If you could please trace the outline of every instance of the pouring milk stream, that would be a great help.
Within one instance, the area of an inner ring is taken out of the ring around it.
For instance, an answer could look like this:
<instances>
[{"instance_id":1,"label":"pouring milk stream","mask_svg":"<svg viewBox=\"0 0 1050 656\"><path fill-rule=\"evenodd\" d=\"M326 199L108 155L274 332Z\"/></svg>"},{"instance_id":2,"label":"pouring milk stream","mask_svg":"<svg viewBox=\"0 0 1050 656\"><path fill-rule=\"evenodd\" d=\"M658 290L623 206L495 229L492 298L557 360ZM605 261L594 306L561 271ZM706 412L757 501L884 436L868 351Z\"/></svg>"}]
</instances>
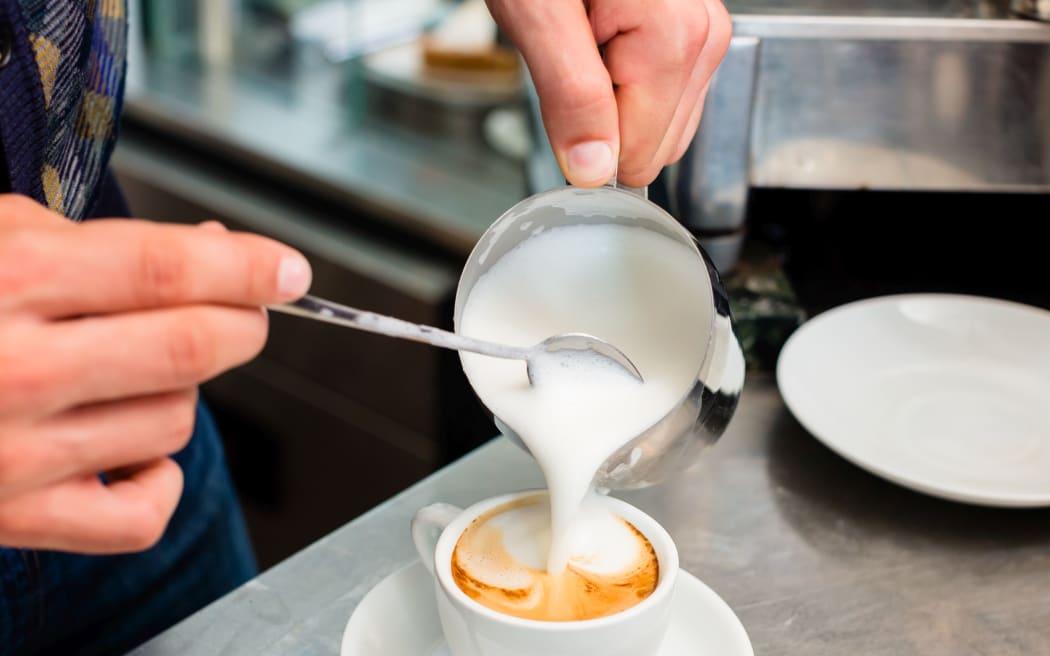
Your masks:
<instances>
[{"instance_id":1,"label":"pouring milk stream","mask_svg":"<svg viewBox=\"0 0 1050 656\"><path fill-rule=\"evenodd\" d=\"M600 466L616 451L665 416L696 382L697 363L704 360L714 308L687 300L702 298L711 285L705 262L692 249L658 232L635 226L597 223L560 226L544 230L513 247L481 276L469 293L460 316L459 331L469 336L526 346L558 333L579 332L593 334L620 348L637 366L645 381L641 383L623 372L584 355L568 365L559 358L534 369L534 382L530 387L524 363L461 353L464 370L479 397L494 414L514 429L540 465L549 487L551 526L547 571L556 575L565 569L574 548L573 527L580 525L588 495L594 494L592 483Z\"/></svg>"}]
</instances>

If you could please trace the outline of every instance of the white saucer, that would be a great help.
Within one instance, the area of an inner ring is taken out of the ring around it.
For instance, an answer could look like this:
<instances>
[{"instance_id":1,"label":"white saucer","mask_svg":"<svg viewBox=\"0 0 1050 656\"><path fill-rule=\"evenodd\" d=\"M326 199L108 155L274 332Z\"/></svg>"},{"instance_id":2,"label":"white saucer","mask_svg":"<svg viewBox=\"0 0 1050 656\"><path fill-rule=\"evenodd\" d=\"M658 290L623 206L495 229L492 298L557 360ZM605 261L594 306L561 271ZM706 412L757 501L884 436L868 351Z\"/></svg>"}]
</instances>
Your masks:
<instances>
[{"instance_id":1,"label":"white saucer","mask_svg":"<svg viewBox=\"0 0 1050 656\"><path fill-rule=\"evenodd\" d=\"M357 607L348 622L343 636L341 656L448 656L437 614L433 579L418 560L386 578L370 591ZM670 629L657 656L753 656L753 651L745 629L731 609L716 593L684 570L679 573Z\"/></svg>"},{"instance_id":2,"label":"white saucer","mask_svg":"<svg viewBox=\"0 0 1050 656\"><path fill-rule=\"evenodd\" d=\"M820 441L858 466L914 490L953 500L991 506L1030 507L1050 505L1050 312L1006 301L951 295L908 295L872 299L838 307L807 322L787 342L778 361L777 379L784 401L801 424Z\"/></svg>"}]
</instances>

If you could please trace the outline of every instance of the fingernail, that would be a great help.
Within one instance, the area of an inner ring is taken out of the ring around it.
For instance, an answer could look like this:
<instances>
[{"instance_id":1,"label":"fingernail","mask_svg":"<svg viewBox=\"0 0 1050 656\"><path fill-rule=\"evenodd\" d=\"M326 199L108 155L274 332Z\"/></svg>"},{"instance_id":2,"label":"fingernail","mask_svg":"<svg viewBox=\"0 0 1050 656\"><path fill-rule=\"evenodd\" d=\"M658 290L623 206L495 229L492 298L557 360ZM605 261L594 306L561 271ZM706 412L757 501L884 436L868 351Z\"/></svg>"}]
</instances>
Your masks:
<instances>
[{"instance_id":1,"label":"fingernail","mask_svg":"<svg viewBox=\"0 0 1050 656\"><path fill-rule=\"evenodd\" d=\"M615 168L615 164L612 147L608 143L600 141L593 141L577 144L569 149L566 160L567 162L568 174L572 181L579 183L603 183L612 177Z\"/></svg>"},{"instance_id":2,"label":"fingernail","mask_svg":"<svg viewBox=\"0 0 1050 656\"><path fill-rule=\"evenodd\" d=\"M310 265L301 255L295 254L284 255L280 262L278 272L278 291L282 296L294 298L298 298L304 295L310 287L312 276Z\"/></svg>"}]
</instances>

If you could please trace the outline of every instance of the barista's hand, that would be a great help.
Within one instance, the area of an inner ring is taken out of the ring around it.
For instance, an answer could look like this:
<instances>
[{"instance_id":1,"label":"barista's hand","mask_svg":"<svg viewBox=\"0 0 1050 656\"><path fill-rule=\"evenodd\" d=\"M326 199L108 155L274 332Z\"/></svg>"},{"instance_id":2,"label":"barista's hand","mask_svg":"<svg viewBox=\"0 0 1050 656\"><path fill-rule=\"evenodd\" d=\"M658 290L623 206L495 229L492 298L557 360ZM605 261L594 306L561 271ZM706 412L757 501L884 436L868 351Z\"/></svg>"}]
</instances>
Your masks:
<instances>
[{"instance_id":1,"label":"barista's hand","mask_svg":"<svg viewBox=\"0 0 1050 656\"><path fill-rule=\"evenodd\" d=\"M677 160L685 153L699 122L709 81L728 48L732 28L729 16L720 0L487 0L491 13L523 53L538 90L544 121L555 153L567 179L575 185L596 186L610 180L619 159L618 179L626 185L641 186L650 183L664 166ZM605 46L604 64L597 46Z\"/></svg>"},{"instance_id":2,"label":"barista's hand","mask_svg":"<svg viewBox=\"0 0 1050 656\"><path fill-rule=\"evenodd\" d=\"M185 446L193 430L197 384L255 356L264 344L268 325L261 305L291 300L306 292L311 272L303 257L291 249L261 237L204 228L170 226L130 220L102 220L79 225L67 221L22 196L0 195L0 546L108 553L146 549L160 539L182 492L182 473L169 456ZM105 471L109 484L101 483L98 473Z\"/></svg>"}]
</instances>

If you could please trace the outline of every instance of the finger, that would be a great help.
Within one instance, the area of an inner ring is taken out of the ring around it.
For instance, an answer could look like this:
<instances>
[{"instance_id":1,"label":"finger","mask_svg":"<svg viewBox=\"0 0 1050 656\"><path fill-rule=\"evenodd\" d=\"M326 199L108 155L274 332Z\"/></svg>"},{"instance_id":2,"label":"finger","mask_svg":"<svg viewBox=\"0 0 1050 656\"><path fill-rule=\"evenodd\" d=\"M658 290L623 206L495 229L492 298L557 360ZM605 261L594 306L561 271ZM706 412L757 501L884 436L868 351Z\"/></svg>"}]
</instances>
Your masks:
<instances>
[{"instance_id":1,"label":"finger","mask_svg":"<svg viewBox=\"0 0 1050 656\"><path fill-rule=\"evenodd\" d=\"M660 149L690 80L708 33L708 13L704 4L695 0L674 3L675 20L659 20L646 13L645 3L628 3L625 11L622 3L595 3L596 34L599 38L615 29L614 36L606 46L606 62L613 82L617 85L616 96L618 105L621 140L619 179L627 185L642 186L652 181L662 166ZM618 10L611 14L611 7Z\"/></svg>"},{"instance_id":2,"label":"finger","mask_svg":"<svg viewBox=\"0 0 1050 656\"><path fill-rule=\"evenodd\" d=\"M64 224L69 222L65 218L39 203L24 195L9 193L11 194L0 194L0 228L19 225Z\"/></svg>"},{"instance_id":3,"label":"finger","mask_svg":"<svg viewBox=\"0 0 1050 656\"><path fill-rule=\"evenodd\" d=\"M192 435L195 419L197 392L196 387L187 390L77 408L35 425L21 429L10 429L0 436L0 499L23 493L31 489L45 487L63 480L171 455L183 449Z\"/></svg>"},{"instance_id":4,"label":"finger","mask_svg":"<svg viewBox=\"0 0 1050 656\"><path fill-rule=\"evenodd\" d=\"M520 49L536 86L544 123L554 152L566 178L577 186L598 186L608 181L614 174L620 146L617 104L609 74L603 62L583 3L560 0L531 0L527 2L489 3L496 19Z\"/></svg>"},{"instance_id":5,"label":"finger","mask_svg":"<svg viewBox=\"0 0 1050 656\"><path fill-rule=\"evenodd\" d=\"M706 77L702 77L701 65L698 59L689 81L653 159L654 177L659 174L659 169L670 163L674 151L682 140L692 116L700 105L700 100L706 81Z\"/></svg>"},{"instance_id":6,"label":"finger","mask_svg":"<svg viewBox=\"0 0 1050 656\"><path fill-rule=\"evenodd\" d=\"M141 466L128 477L104 484L95 476L86 476L20 495L0 502L0 544L10 547L43 549L95 554L113 554L145 550L157 543L161 538L181 496L183 477L178 465L170 459L160 459Z\"/></svg>"},{"instance_id":7,"label":"finger","mask_svg":"<svg viewBox=\"0 0 1050 656\"><path fill-rule=\"evenodd\" d=\"M694 105L691 111L686 125L678 136L677 141L666 164L671 164L680 160L684 155L692 143L695 136L701 119L709 88L709 86L705 86L702 90L699 98Z\"/></svg>"},{"instance_id":8,"label":"finger","mask_svg":"<svg viewBox=\"0 0 1050 656\"><path fill-rule=\"evenodd\" d=\"M26 196L15 194L0 194L0 313L9 314L18 309L17 299L28 291L34 289L39 282L37 272L27 269L26 263L21 261L15 254L32 248L34 234L42 228L52 227L68 221ZM4 159L0 153L0 164Z\"/></svg>"},{"instance_id":9,"label":"finger","mask_svg":"<svg viewBox=\"0 0 1050 656\"><path fill-rule=\"evenodd\" d=\"M691 104L682 104L679 109L686 109L688 115L682 126L673 121L663 148L670 146L670 156L666 158L664 165L679 161L688 149L697 131L713 77L718 67L723 60L730 46L732 37L732 20L721 0L705 0L708 11L710 25L707 39L696 64L691 81L692 88L700 90L691 100Z\"/></svg>"},{"instance_id":10,"label":"finger","mask_svg":"<svg viewBox=\"0 0 1050 656\"><path fill-rule=\"evenodd\" d=\"M264 345L267 334L267 318L259 309L204 305L68 320L43 326L21 344L22 358L0 373L0 416L45 416L82 405L180 390L196 385L255 357Z\"/></svg>"},{"instance_id":11,"label":"finger","mask_svg":"<svg viewBox=\"0 0 1050 656\"><path fill-rule=\"evenodd\" d=\"M111 219L34 231L30 238L14 244L0 242L0 259L33 283L20 290L18 301L40 315L53 318L106 313L207 302L246 306L256 306L293 300L306 292L310 283L310 268L305 259L293 249L260 236L241 233L222 233L213 229L157 224L143 221Z\"/></svg>"}]
</instances>

